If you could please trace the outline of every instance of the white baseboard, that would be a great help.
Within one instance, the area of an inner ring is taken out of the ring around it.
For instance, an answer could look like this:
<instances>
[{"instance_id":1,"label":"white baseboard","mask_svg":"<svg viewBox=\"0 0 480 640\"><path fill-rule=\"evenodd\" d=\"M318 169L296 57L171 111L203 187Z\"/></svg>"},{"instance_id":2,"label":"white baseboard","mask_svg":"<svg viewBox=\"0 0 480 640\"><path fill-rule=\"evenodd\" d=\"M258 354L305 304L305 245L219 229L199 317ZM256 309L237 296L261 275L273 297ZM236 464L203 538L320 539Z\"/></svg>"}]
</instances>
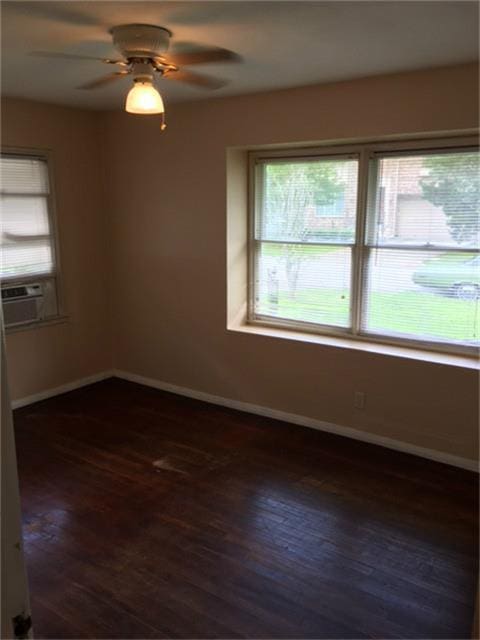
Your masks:
<instances>
[{"instance_id":1,"label":"white baseboard","mask_svg":"<svg viewBox=\"0 0 480 640\"><path fill-rule=\"evenodd\" d=\"M121 370L108 370L45 391L12 401L12 410L89 385L111 377L116 377L147 386L210 403L251 413L350 438L440 462L464 469L479 472L478 464L473 460L381 436L344 426L241 401L231 399L188 388L175 385Z\"/></svg>"},{"instance_id":2,"label":"white baseboard","mask_svg":"<svg viewBox=\"0 0 480 640\"><path fill-rule=\"evenodd\" d=\"M119 378L154 388L214 404L247 412L339 435L425 458L471 471L479 472L478 464L473 460L403 442L386 437L369 433L348 427L278 410L241 401L230 399L200 391L171 384L121 370L113 370L112 375Z\"/></svg>"},{"instance_id":3,"label":"white baseboard","mask_svg":"<svg viewBox=\"0 0 480 640\"><path fill-rule=\"evenodd\" d=\"M114 375L113 371L105 371L80 379L76 380L54 388L45 390L35 394L15 400L11 401L12 409L16 409L52 397L92 384L111 377Z\"/></svg>"}]
</instances>

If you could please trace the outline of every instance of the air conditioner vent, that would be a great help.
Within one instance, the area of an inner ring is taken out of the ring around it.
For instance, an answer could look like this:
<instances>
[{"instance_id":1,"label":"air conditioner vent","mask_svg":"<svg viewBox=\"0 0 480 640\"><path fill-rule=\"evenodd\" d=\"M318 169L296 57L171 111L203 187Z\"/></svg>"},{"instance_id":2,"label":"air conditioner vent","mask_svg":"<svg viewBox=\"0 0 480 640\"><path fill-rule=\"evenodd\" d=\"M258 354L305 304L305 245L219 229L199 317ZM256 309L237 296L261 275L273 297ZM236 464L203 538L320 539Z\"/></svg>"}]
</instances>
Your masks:
<instances>
[{"instance_id":1,"label":"air conditioner vent","mask_svg":"<svg viewBox=\"0 0 480 640\"><path fill-rule=\"evenodd\" d=\"M2 300L7 299L13 298L17 298L27 296L27 286L20 286L18 287L11 287L3 289L1 293L2 295Z\"/></svg>"},{"instance_id":2,"label":"air conditioner vent","mask_svg":"<svg viewBox=\"0 0 480 640\"><path fill-rule=\"evenodd\" d=\"M6 327L29 323L37 321L41 319L40 309L37 303L37 298L20 298L9 304L4 304L3 308L4 314L4 322Z\"/></svg>"}]
</instances>

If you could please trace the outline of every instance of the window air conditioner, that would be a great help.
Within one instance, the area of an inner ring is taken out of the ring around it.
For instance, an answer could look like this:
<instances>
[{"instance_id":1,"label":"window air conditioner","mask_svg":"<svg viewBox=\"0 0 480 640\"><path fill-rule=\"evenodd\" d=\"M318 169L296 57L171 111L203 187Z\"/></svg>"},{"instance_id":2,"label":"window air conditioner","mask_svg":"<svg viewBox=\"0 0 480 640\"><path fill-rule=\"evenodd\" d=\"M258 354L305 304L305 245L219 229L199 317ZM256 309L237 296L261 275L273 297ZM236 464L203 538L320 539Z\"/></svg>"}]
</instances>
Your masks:
<instances>
[{"instance_id":1,"label":"window air conditioner","mask_svg":"<svg viewBox=\"0 0 480 640\"><path fill-rule=\"evenodd\" d=\"M5 327L8 327L25 324L45 319L44 288L43 282L39 284L34 284L3 286L1 292Z\"/></svg>"}]
</instances>

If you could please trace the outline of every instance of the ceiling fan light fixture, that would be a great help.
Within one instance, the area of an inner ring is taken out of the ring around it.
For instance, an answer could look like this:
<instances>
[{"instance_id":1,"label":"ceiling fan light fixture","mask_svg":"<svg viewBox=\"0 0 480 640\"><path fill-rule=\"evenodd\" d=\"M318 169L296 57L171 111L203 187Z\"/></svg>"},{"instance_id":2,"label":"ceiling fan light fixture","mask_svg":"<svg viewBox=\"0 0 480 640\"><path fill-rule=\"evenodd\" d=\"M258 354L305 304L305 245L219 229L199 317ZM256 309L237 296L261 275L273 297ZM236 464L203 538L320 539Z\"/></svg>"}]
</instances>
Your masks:
<instances>
[{"instance_id":1,"label":"ceiling fan light fixture","mask_svg":"<svg viewBox=\"0 0 480 640\"><path fill-rule=\"evenodd\" d=\"M156 90L151 81L143 80L139 81L135 81L134 85L128 93L125 106L125 110L130 113L137 114L160 114L164 113L164 105L160 93Z\"/></svg>"}]
</instances>

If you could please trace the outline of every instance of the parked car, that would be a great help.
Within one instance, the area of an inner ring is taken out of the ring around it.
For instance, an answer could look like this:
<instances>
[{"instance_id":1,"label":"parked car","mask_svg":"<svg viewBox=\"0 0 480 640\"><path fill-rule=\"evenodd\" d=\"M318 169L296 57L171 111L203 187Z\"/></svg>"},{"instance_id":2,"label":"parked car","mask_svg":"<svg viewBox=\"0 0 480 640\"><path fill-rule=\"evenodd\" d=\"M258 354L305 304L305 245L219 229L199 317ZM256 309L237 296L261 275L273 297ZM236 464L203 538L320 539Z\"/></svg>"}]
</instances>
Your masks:
<instances>
[{"instance_id":1,"label":"parked car","mask_svg":"<svg viewBox=\"0 0 480 640\"><path fill-rule=\"evenodd\" d=\"M448 254L443 256L426 261L422 266L413 273L412 280L418 285L435 290L446 295L453 295L461 299L475 300L480 298L480 255L473 257L470 253L467 258L456 254Z\"/></svg>"}]
</instances>

